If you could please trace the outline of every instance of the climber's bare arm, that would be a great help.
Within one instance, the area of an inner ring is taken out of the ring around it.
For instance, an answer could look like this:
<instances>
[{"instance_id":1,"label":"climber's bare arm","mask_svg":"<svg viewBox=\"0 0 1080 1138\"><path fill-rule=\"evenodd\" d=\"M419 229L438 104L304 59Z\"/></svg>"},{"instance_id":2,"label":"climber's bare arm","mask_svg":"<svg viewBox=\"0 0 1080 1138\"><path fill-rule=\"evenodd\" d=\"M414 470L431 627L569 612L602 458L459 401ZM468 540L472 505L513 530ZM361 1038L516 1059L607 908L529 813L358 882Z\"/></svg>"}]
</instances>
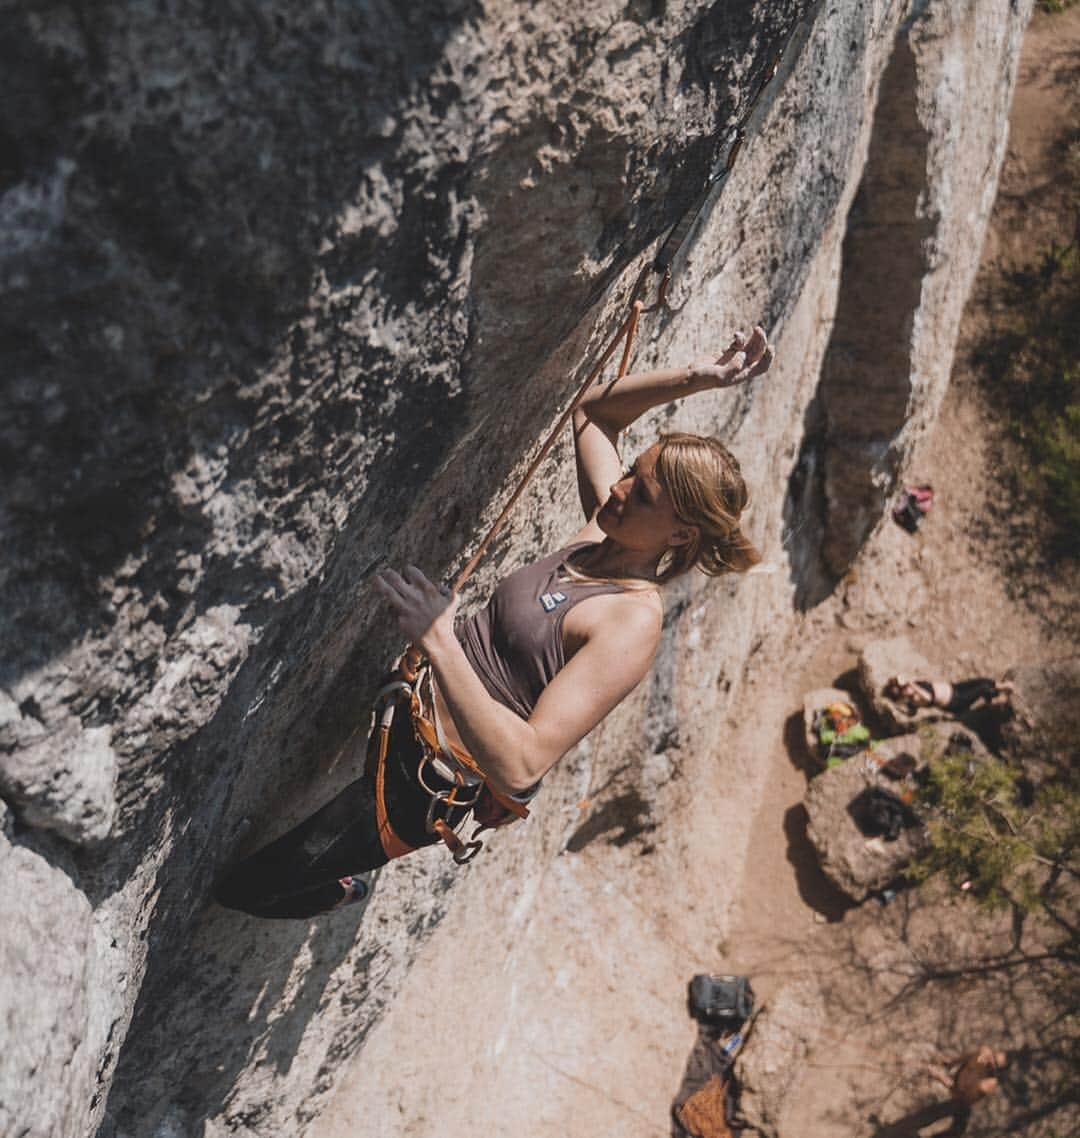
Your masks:
<instances>
[{"instance_id":1,"label":"climber's bare arm","mask_svg":"<svg viewBox=\"0 0 1080 1138\"><path fill-rule=\"evenodd\" d=\"M574 434L580 499L587 518L591 519L607 498L611 484L623 473L616 445L619 432L651 408L700 392L745 382L767 371L772 362L773 352L762 329L756 326L748 340L739 334L715 361L707 361L680 368L656 370L627 376L613 384L598 382L586 395L574 414Z\"/></svg>"},{"instance_id":2,"label":"climber's bare arm","mask_svg":"<svg viewBox=\"0 0 1080 1138\"><path fill-rule=\"evenodd\" d=\"M562 755L587 734L637 685L649 669L660 635L663 610L655 593L612 596L613 603L593 607L599 612L588 627L585 642L543 692L527 722L489 696L452 632L456 596L433 585L419 570L409 566L402 575L386 570L376 578L377 587L397 614L403 633L425 653L434 668L437 684L462 741L500 792L518 795L533 786Z\"/></svg>"}]
</instances>

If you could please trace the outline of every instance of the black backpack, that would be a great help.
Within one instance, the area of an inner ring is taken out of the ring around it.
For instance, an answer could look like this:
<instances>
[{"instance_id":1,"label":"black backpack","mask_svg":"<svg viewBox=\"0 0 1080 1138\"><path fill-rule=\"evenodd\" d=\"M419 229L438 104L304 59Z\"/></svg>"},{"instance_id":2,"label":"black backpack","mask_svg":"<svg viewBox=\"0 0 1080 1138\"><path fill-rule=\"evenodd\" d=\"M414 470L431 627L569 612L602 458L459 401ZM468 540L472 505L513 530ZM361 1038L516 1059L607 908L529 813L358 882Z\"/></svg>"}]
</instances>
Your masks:
<instances>
[{"instance_id":1,"label":"black backpack","mask_svg":"<svg viewBox=\"0 0 1080 1138\"><path fill-rule=\"evenodd\" d=\"M868 837L881 837L886 841L896 841L903 830L921 824L913 809L890 791L880 786L869 786L853 799L848 807L849 813L862 833Z\"/></svg>"},{"instance_id":2,"label":"black backpack","mask_svg":"<svg viewBox=\"0 0 1080 1138\"><path fill-rule=\"evenodd\" d=\"M753 1011L754 995L749 979L745 976L700 974L693 977L689 985L688 1001L691 1016L702 1025L734 1031L743 1024Z\"/></svg>"}]
</instances>

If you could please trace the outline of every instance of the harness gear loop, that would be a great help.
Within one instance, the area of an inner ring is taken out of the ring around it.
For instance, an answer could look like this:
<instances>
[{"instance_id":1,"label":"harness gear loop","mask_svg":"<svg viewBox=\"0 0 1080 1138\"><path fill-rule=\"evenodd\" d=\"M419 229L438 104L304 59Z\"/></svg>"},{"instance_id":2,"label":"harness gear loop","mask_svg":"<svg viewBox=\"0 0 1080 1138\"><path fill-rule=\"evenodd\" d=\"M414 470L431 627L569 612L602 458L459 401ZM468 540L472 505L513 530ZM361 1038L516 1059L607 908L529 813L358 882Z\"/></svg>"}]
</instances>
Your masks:
<instances>
[{"instance_id":1,"label":"harness gear loop","mask_svg":"<svg viewBox=\"0 0 1080 1138\"><path fill-rule=\"evenodd\" d=\"M400 703L406 706L421 754L416 773L417 781L430 799L425 821L426 830L440 838L451 852L457 865L472 859L484 844L475 836L485 828L492 828L529 815L527 805L500 793L486 779L480 767L468 753L445 740L435 712L433 699L429 700L430 714L422 694L430 688L430 669L422 664L411 683L400 677L383 686L377 695L374 719L376 726L368 741L368 773L374 777L377 830L381 846L389 861L404 855L416 848L403 840L393 828L386 800L386 769L391 728ZM484 793L489 794L503 812L503 818L492 825L478 824L471 840L463 841L446 819L438 815L456 808L464 811L459 827L464 825ZM425 776L428 767L436 768L436 759L448 772L453 784L449 789L433 787ZM398 663L398 675L403 672L404 656ZM476 782L470 782L465 771L475 776Z\"/></svg>"},{"instance_id":2,"label":"harness gear loop","mask_svg":"<svg viewBox=\"0 0 1080 1138\"><path fill-rule=\"evenodd\" d=\"M455 863L459 865L468 864L483 847L483 842L474 838L466 842L444 821L440 819L436 819L433 824L435 830L450 850Z\"/></svg>"},{"instance_id":3,"label":"harness gear loop","mask_svg":"<svg viewBox=\"0 0 1080 1138\"><path fill-rule=\"evenodd\" d=\"M389 861L413 851L414 848L400 838L391 825L386 805L385 788L386 760L389 748L389 739L395 704L391 702L387 705L389 716L385 710L377 732L371 736L377 742L374 750L376 815L378 838ZM369 749L369 763L373 757Z\"/></svg>"}]
</instances>

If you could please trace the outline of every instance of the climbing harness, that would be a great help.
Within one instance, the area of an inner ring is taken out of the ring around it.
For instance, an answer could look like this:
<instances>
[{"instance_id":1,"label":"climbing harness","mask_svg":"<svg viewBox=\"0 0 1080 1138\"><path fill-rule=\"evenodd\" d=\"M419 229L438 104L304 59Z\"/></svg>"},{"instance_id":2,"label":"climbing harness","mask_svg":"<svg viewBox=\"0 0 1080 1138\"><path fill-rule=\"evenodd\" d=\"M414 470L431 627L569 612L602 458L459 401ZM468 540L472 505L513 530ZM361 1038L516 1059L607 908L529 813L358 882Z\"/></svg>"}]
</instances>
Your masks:
<instances>
[{"instance_id":1,"label":"climbing harness","mask_svg":"<svg viewBox=\"0 0 1080 1138\"><path fill-rule=\"evenodd\" d=\"M427 832L442 840L458 865L470 862L484 845L477 835L528 816L526 804L496 791L473 756L445 739L435 708L431 671L417 647L409 645L396 663L392 677L377 694L367 752L368 774L374 778L378 835L386 857L392 860L414 850L392 827L386 800L386 770L392 724L399 707L407 710L421 754L415 778L430 799L425 822ZM578 391L545 438L495 520L450 587L456 593L473 574L541 464L621 343L622 351L616 376L608 384L608 391L626 375L641 315L664 308L672 276L671 267L708 199L726 182L740 153L750 123L807 12L798 17L773 60L742 118L723 138L719 156L698 199L673 226L652 262L643 265L628 296L625 315L602 349ZM641 298L650 272L659 277L654 301L647 306ZM477 824L470 839L463 839L461 833L470 815ZM451 820L457 810L462 814L455 826Z\"/></svg>"},{"instance_id":2,"label":"climbing harness","mask_svg":"<svg viewBox=\"0 0 1080 1138\"><path fill-rule=\"evenodd\" d=\"M405 656L396 664L396 676L382 687L376 697L373 728L368 741L368 774L374 778L378 837L388 859L392 860L415 849L398 835L391 824L386 798L386 769L392 725L399 706L403 706L409 715L421 755L414 777L430 799L425 821L425 830L443 841L458 865L470 861L484 845L477 835L528 815L526 804L502 794L487 782L481 769L469 753L446 740L435 709L430 666L421 664L413 681L404 679ZM463 840L459 832L471 814L477 825L469 841ZM456 827L450 822L454 810L463 813Z\"/></svg>"}]
</instances>

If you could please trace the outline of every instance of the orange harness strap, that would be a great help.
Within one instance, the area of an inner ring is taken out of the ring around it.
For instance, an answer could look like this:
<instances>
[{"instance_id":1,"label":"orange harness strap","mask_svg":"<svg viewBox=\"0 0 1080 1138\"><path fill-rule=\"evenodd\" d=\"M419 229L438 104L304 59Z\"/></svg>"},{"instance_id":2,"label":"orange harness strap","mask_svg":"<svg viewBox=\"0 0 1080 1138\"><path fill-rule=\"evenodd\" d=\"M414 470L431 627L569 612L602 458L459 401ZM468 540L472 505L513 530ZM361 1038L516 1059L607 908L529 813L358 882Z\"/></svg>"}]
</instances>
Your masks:
<instances>
[{"instance_id":1,"label":"orange harness strap","mask_svg":"<svg viewBox=\"0 0 1080 1138\"><path fill-rule=\"evenodd\" d=\"M379 723L377 730L375 761L375 795L377 830L380 843L387 858L391 860L412 852L414 848L403 841L394 830L390 822L385 796L385 780L386 760L389 748L390 722Z\"/></svg>"},{"instance_id":2,"label":"orange harness strap","mask_svg":"<svg viewBox=\"0 0 1080 1138\"><path fill-rule=\"evenodd\" d=\"M483 780L488 791L503 809L523 820L529 816L528 808L522 803L503 794L495 789L473 757L467 752L451 743L447 745L454 759L461 765ZM443 749L438 738L435 726L424 714L415 692L410 710L415 731L425 746L437 753Z\"/></svg>"},{"instance_id":3,"label":"orange harness strap","mask_svg":"<svg viewBox=\"0 0 1080 1138\"><path fill-rule=\"evenodd\" d=\"M415 848L404 841L393 828L386 803L386 765L394 708L392 704L385 708L369 742L368 758L369 770L374 767L376 819L379 842L389 861L412 852ZM409 689L409 712L417 737L425 751L439 753L443 748L434 725L425 715L414 684ZM525 818L530 813L524 804L502 794L490 786L479 766L467 751L447 743L453 759L482 779L488 791L503 809L518 818ZM442 840L459 863L470 859L482 844L474 839L465 843L446 821L429 815L429 828ZM447 807L467 805L456 800L457 786L444 801ZM388 700L394 700L394 694L388 694Z\"/></svg>"}]
</instances>

